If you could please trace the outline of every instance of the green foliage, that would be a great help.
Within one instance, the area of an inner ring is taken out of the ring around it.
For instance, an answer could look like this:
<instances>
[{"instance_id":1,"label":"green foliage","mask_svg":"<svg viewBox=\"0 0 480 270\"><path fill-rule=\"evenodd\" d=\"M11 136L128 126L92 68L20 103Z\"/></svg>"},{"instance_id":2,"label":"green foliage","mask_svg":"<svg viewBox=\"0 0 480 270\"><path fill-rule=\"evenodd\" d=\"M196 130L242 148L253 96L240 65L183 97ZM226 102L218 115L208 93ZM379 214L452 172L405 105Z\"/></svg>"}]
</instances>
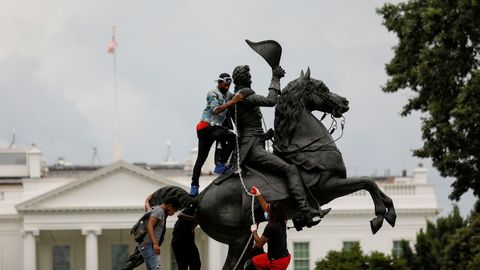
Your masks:
<instances>
[{"instance_id":1,"label":"green foliage","mask_svg":"<svg viewBox=\"0 0 480 270\"><path fill-rule=\"evenodd\" d=\"M384 18L383 25L398 36L398 44L394 47L395 53L393 58L386 66L386 72L390 77L383 89L384 92L394 92L404 89L411 89L415 94L403 108L402 115L406 116L413 111L423 112L422 123L422 136L425 144L421 148L414 151L415 156L432 158L433 164L443 176L450 176L456 178L450 198L458 201L468 189L472 189L476 196L480 196L480 123L480 73L478 69L480 56L480 6L477 0L411 0L406 3L386 4L376 11Z\"/></svg>"},{"instance_id":2,"label":"green foliage","mask_svg":"<svg viewBox=\"0 0 480 270\"><path fill-rule=\"evenodd\" d=\"M414 253L410 247L408 241L402 240L401 245L402 251L402 255L398 257L394 256L392 257L379 252L374 252L369 255L365 255L357 244L349 250L340 251L330 251L324 259L316 262L316 270L422 270L455 270L459 269L472 270L476 270L480 269L480 200L478 200L469 218L465 220L461 217L457 206L455 205L452 212L446 217L439 218L434 222L427 222L426 230L421 230L417 235Z\"/></svg>"},{"instance_id":3,"label":"green foliage","mask_svg":"<svg viewBox=\"0 0 480 270\"><path fill-rule=\"evenodd\" d=\"M408 270L411 268L408 268L406 263L403 259L399 258L395 258L385 254L378 252L373 252L368 256L366 256L366 263L368 267L364 269L373 270Z\"/></svg>"},{"instance_id":4,"label":"green foliage","mask_svg":"<svg viewBox=\"0 0 480 270\"><path fill-rule=\"evenodd\" d=\"M399 257L402 258L408 266L413 266L415 258L412 250L410 246L409 241L403 240L401 242L402 256Z\"/></svg>"},{"instance_id":5,"label":"green foliage","mask_svg":"<svg viewBox=\"0 0 480 270\"><path fill-rule=\"evenodd\" d=\"M444 255L444 269L460 269L473 270L480 269L480 212L473 212L470 217L466 226L458 230L451 238L448 244L445 248ZM477 201L477 207L479 204Z\"/></svg>"},{"instance_id":6,"label":"green foliage","mask_svg":"<svg viewBox=\"0 0 480 270\"><path fill-rule=\"evenodd\" d=\"M330 251L325 258L320 261L316 262L316 270L344 270L365 269L365 264L364 257L359 245L357 244L350 249L342 251Z\"/></svg>"},{"instance_id":7,"label":"green foliage","mask_svg":"<svg viewBox=\"0 0 480 270\"><path fill-rule=\"evenodd\" d=\"M416 254L411 260L411 265L413 269L423 270L440 269L443 263L443 259L445 255L445 249L452 235L456 233L458 229L462 228L465 224L459 212L458 206L454 206L453 211L448 217L440 218L434 223L428 221L425 233L422 229L417 236L415 247Z\"/></svg>"},{"instance_id":8,"label":"green foliage","mask_svg":"<svg viewBox=\"0 0 480 270\"><path fill-rule=\"evenodd\" d=\"M369 255L364 255L358 244L355 244L351 249L342 251L330 251L324 259L316 262L315 270L409 270L404 259L399 258L394 258L379 252L373 252Z\"/></svg>"}]
</instances>

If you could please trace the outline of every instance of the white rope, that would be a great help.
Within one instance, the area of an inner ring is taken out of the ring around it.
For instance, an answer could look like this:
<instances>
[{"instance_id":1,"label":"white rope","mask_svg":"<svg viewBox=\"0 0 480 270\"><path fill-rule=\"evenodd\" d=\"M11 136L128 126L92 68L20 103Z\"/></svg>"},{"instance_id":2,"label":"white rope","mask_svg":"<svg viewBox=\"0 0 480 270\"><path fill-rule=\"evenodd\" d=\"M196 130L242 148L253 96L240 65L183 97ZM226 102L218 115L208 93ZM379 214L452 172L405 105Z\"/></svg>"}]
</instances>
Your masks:
<instances>
[{"instance_id":1,"label":"white rope","mask_svg":"<svg viewBox=\"0 0 480 270\"><path fill-rule=\"evenodd\" d=\"M267 139L265 142L267 151L270 152L271 152L270 147L269 141ZM263 113L262 115L262 120L264 127L265 132L269 131L268 130L266 125L265 120L263 116Z\"/></svg>"}]
</instances>

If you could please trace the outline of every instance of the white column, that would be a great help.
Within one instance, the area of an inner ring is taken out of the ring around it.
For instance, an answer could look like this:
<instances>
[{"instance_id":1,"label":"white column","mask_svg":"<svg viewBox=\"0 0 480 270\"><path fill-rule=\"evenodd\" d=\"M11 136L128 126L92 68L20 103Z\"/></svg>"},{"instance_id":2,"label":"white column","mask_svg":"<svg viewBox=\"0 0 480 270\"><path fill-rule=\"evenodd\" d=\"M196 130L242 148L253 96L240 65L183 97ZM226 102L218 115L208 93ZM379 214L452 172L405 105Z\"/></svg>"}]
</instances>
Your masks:
<instances>
[{"instance_id":1,"label":"white column","mask_svg":"<svg viewBox=\"0 0 480 270\"><path fill-rule=\"evenodd\" d=\"M39 230L37 229L29 229L23 231L23 245L24 249L23 256L23 269L26 270L35 270L37 269L36 264L36 238L39 234Z\"/></svg>"},{"instance_id":2,"label":"white column","mask_svg":"<svg viewBox=\"0 0 480 270\"><path fill-rule=\"evenodd\" d=\"M207 238L208 240L208 269L222 269L224 262L226 258L225 253L225 247L223 247L223 244L211 238Z\"/></svg>"},{"instance_id":3,"label":"white column","mask_svg":"<svg viewBox=\"0 0 480 270\"><path fill-rule=\"evenodd\" d=\"M98 240L97 235L101 235L101 229L97 228L88 228L86 229L82 229L82 235L86 235L85 242L85 247L86 247L85 251L86 263L85 261L86 270L97 270L99 269L98 265Z\"/></svg>"}]
</instances>

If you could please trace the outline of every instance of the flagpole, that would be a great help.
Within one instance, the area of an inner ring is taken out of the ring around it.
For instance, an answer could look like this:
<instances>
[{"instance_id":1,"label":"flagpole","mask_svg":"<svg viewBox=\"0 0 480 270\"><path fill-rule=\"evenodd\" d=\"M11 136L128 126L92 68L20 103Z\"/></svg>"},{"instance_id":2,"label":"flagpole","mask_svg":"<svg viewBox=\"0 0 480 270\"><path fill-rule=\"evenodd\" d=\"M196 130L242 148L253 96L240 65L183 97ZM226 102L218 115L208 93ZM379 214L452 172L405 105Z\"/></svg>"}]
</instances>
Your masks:
<instances>
[{"instance_id":1,"label":"flagpole","mask_svg":"<svg viewBox=\"0 0 480 270\"><path fill-rule=\"evenodd\" d=\"M119 139L119 111L118 100L117 81L116 52L116 48L114 48L113 51L113 81L114 95L115 117L115 121L114 142L114 150L113 157L114 161L117 161L121 159L121 149ZM112 29L112 39L116 46L115 34L116 28L116 26L113 26Z\"/></svg>"}]
</instances>

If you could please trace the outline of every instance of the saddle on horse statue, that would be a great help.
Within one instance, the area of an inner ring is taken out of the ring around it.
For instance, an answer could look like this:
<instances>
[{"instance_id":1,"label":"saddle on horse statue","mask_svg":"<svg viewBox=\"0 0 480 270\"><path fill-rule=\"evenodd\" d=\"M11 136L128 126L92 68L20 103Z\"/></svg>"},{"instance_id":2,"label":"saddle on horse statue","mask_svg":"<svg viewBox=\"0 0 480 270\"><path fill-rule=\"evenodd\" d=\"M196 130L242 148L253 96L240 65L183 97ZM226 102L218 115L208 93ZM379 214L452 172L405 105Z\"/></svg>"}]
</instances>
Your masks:
<instances>
[{"instance_id":1,"label":"saddle on horse statue","mask_svg":"<svg viewBox=\"0 0 480 270\"><path fill-rule=\"evenodd\" d=\"M212 184L216 185L220 185L229 179L236 181L243 181L245 188L249 189L254 186L258 187L267 201L276 201L291 200L292 198L285 177L281 177L268 171L256 169L246 165L242 165L242 175L241 180L237 170L233 169L229 171L230 172L215 179ZM306 194L308 204L313 208L319 210L319 217L322 218L330 212L330 208L322 210L318 202L308 188L315 185L320 178L320 173L315 171L297 170L300 174ZM291 212L295 212L295 215L291 217L295 228L299 231L303 229L303 227L310 227L319 223L320 219L317 220L312 223L304 218L301 212L295 211L289 211ZM255 209L258 210L260 209L259 205L256 205ZM241 197L245 200L249 197ZM260 219L263 217L260 213Z\"/></svg>"}]
</instances>

